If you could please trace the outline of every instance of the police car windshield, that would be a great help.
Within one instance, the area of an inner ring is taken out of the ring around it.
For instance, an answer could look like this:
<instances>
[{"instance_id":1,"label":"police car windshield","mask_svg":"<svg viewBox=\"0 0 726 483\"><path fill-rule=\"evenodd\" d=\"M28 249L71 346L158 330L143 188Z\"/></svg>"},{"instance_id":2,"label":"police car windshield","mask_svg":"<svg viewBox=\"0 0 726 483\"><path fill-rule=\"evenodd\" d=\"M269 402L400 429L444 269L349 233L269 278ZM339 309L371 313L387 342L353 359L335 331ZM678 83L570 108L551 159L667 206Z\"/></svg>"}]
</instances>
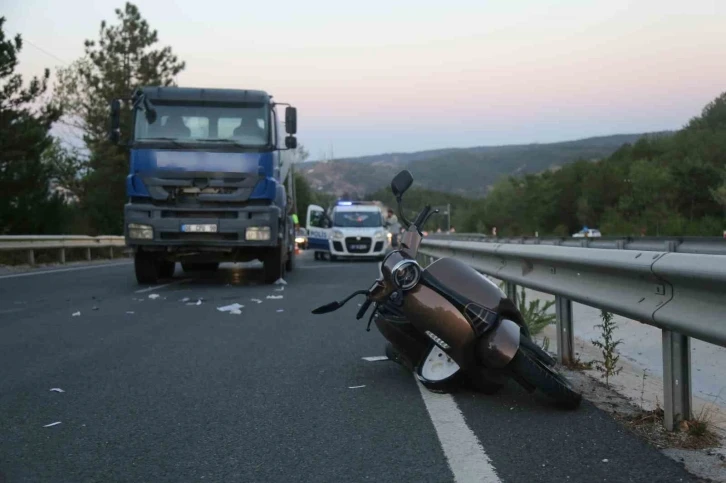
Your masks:
<instances>
[{"instance_id":1,"label":"police car windshield","mask_svg":"<svg viewBox=\"0 0 726 483\"><path fill-rule=\"evenodd\" d=\"M382 226L381 216L379 212L367 211L346 211L344 212L337 212L334 214L333 225L337 227L361 227L365 228L370 227L378 227Z\"/></svg>"}]
</instances>

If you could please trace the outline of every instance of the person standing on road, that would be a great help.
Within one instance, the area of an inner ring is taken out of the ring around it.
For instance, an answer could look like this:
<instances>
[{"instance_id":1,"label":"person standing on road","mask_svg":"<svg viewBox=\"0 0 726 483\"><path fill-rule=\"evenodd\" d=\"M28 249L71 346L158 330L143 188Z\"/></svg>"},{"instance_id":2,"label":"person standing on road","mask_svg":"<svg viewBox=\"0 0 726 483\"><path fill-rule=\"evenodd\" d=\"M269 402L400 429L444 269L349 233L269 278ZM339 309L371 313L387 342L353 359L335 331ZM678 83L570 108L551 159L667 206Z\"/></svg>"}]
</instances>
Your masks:
<instances>
[{"instance_id":1,"label":"person standing on road","mask_svg":"<svg viewBox=\"0 0 726 483\"><path fill-rule=\"evenodd\" d=\"M387 212L387 216L385 220L385 225L389 230L392 236L391 242L394 247L398 246L398 235L400 231L400 225L396 216L390 207Z\"/></svg>"}]
</instances>

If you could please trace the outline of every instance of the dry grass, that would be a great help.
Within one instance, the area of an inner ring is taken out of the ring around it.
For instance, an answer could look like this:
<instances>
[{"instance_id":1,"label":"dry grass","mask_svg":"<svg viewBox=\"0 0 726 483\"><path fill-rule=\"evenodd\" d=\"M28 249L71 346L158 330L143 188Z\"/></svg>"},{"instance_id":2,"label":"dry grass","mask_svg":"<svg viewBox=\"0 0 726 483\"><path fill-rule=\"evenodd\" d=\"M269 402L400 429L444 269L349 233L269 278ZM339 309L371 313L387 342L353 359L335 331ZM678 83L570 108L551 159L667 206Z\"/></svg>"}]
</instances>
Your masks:
<instances>
[{"instance_id":1,"label":"dry grass","mask_svg":"<svg viewBox=\"0 0 726 483\"><path fill-rule=\"evenodd\" d=\"M681 421L677 431L672 432L665 429L664 422L664 412L662 408L658 407L650 411L642 411L634 415L622 415L618 414L614 416L637 435L659 448L676 448L694 450L711 448L719 445L719 439L712 429L709 410L702 410L700 414L693 419Z\"/></svg>"}]
</instances>

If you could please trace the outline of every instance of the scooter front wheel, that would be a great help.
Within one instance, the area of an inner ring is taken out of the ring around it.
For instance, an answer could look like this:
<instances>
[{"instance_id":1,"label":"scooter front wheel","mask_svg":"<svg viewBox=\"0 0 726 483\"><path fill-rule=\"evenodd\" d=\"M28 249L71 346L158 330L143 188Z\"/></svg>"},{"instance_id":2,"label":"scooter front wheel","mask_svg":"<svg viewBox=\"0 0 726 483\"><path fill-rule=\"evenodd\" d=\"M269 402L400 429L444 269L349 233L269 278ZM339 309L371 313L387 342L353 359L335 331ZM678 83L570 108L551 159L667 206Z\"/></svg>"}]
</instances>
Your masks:
<instances>
[{"instance_id":1,"label":"scooter front wheel","mask_svg":"<svg viewBox=\"0 0 726 483\"><path fill-rule=\"evenodd\" d=\"M512 360L510 364L512 371L530 385L540 390L547 396L563 407L569 409L576 409L580 405L582 398L580 394L576 392L570 382L553 368L548 365L539 359L535 353L525 346L520 346L520 348Z\"/></svg>"}]
</instances>

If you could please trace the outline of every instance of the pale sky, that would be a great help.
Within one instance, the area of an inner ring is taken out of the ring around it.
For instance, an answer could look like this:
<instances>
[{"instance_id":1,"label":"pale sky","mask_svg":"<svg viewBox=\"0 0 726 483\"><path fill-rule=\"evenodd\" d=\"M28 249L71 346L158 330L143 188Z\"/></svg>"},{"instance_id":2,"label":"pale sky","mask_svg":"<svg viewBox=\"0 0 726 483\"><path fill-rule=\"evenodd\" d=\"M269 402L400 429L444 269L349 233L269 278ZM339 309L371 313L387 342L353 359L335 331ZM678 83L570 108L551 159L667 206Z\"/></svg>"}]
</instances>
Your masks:
<instances>
[{"instance_id":1,"label":"pale sky","mask_svg":"<svg viewBox=\"0 0 726 483\"><path fill-rule=\"evenodd\" d=\"M159 33L160 45L169 45L188 66L178 79L181 86L263 89L298 108L299 139L316 159L333 152L336 157L450 147L556 141L592 136L679 128L726 88L726 0L604 0L510 0L490 1L368 0L364 2L309 0L244 1L220 0L137 0L142 15ZM7 34L21 33L27 42L22 54L20 72L28 76L81 57L84 38L96 39L101 20L114 21L114 8L123 7L123 0L2 0Z\"/></svg>"}]
</instances>

